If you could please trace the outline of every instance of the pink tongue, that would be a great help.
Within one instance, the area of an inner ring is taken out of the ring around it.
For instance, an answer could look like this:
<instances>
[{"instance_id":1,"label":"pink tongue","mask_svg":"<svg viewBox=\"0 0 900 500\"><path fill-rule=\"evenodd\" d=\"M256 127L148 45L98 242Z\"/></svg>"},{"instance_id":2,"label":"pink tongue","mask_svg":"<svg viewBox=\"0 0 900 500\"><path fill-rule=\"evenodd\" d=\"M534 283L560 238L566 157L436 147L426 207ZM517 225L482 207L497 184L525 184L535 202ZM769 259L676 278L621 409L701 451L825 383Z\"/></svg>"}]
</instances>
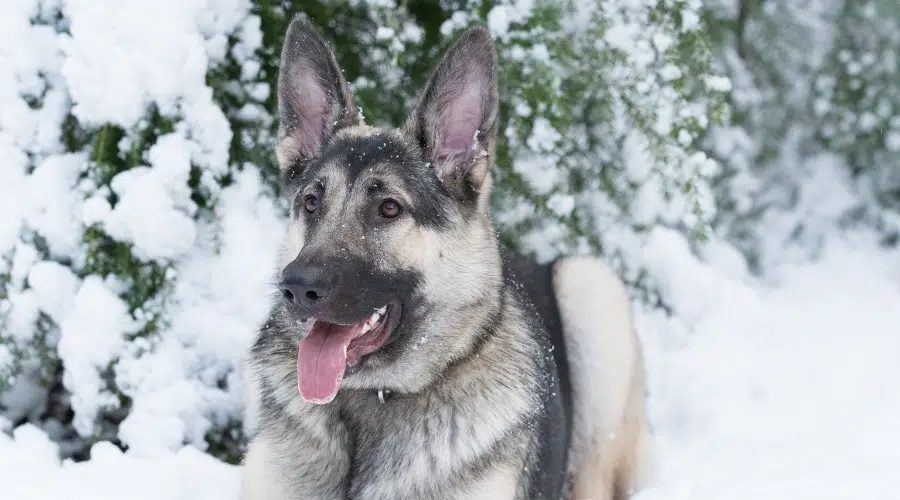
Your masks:
<instances>
[{"instance_id":1,"label":"pink tongue","mask_svg":"<svg viewBox=\"0 0 900 500\"><path fill-rule=\"evenodd\" d=\"M299 391L305 401L316 404L326 404L332 401L338 392L347 364L347 349L352 340L359 335L359 325L348 326L331 324L317 321L313 326L308 336L299 342L297 366Z\"/></svg>"}]
</instances>

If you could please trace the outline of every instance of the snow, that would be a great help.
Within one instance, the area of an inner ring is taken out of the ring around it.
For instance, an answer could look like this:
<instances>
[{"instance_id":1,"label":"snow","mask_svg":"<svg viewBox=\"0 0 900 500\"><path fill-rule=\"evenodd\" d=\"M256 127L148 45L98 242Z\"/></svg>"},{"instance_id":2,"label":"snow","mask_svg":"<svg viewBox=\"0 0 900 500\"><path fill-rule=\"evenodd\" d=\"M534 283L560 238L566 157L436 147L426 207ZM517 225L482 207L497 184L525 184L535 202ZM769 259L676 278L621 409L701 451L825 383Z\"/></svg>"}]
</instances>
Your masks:
<instances>
[{"instance_id":1,"label":"snow","mask_svg":"<svg viewBox=\"0 0 900 500\"><path fill-rule=\"evenodd\" d=\"M84 123L100 125L111 123L130 129L144 116L148 105L157 104L163 113L183 112L191 130L197 132L202 142L209 141L210 165L225 165L230 131L224 116L213 101L205 80L209 64L224 57L225 34L244 20L249 6L245 0L183 1L177 0L135 4L124 10L116 0L65 0L63 9L70 22L70 37L63 37L61 45L66 58L61 69L74 103L73 113Z\"/></svg>"},{"instance_id":2,"label":"snow","mask_svg":"<svg viewBox=\"0 0 900 500\"><path fill-rule=\"evenodd\" d=\"M668 285L679 289L679 312L688 311L689 330L675 334L653 316L642 316L641 327L649 363L651 420L659 439L661 476L654 488L635 497L640 500L686 498L702 500L757 498L796 500L896 498L900 480L896 473L900 460L900 386L892 382L900 379L900 307L900 257L854 239L832 238L820 259L783 269L776 286L762 287L704 270L671 233L656 237L654 261L674 272Z\"/></svg>"},{"instance_id":3,"label":"snow","mask_svg":"<svg viewBox=\"0 0 900 500\"><path fill-rule=\"evenodd\" d=\"M32 264L28 276L28 281L30 285L30 292L35 294L37 303L41 304L41 308L54 322L61 323L66 314L77 299L76 294L80 288L77 276L67 267L53 261L41 261Z\"/></svg>"},{"instance_id":4,"label":"snow","mask_svg":"<svg viewBox=\"0 0 900 500\"><path fill-rule=\"evenodd\" d=\"M119 436L138 456L157 456L179 449L184 440L205 448L204 434L215 424L222 426L242 413L242 385L238 371L253 334L267 313L276 254L281 236L281 219L271 199L260 195L262 188L261 181L256 171L248 170L236 176L236 183L222 191L219 227L201 226L202 238L191 254L177 269L178 279L169 307L170 322L158 343L126 351L117 364L117 382L126 393L136 395L131 412L120 427ZM219 388L219 381L228 383L226 388Z\"/></svg>"},{"instance_id":5,"label":"snow","mask_svg":"<svg viewBox=\"0 0 900 500\"><path fill-rule=\"evenodd\" d=\"M534 8L534 0L507 0L499 3L491 8L487 15L487 24L488 28L494 36L501 37L507 34L512 24L523 22L530 16Z\"/></svg>"},{"instance_id":6,"label":"snow","mask_svg":"<svg viewBox=\"0 0 900 500\"><path fill-rule=\"evenodd\" d=\"M668 64L660 70L660 74L661 78L665 81L673 81L681 78L682 74L680 68L672 64Z\"/></svg>"},{"instance_id":7,"label":"snow","mask_svg":"<svg viewBox=\"0 0 900 500\"><path fill-rule=\"evenodd\" d=\"M75 252L80 240L82 230L77 215L80 204L76 189L79 172L86 158L81 154L63 154L48 157L38 165L28 178L25 187L26 191L22 193L29 227L45 236L52 255L69 255Z\"/></svg>"},{"instance_id":8,"label":"snow","mask_svg":"<svg viewBox=\"0 0 900 500\"><path fill-rule=\"evenodd\" d=\"M709 76L706 80L707 88L713 91L722 92L728 92L732 89L732 85L730 79L726 77L722 76Z\"/></svg>"},{"instance_id":9,"label":"snow","mask_svg":"<svg viewBox=\"0 0 900 500\"><path fill-rule=\"evenodd\" d=\"M112 179L111 187L120 199L113 210L103 194L98 192L86 204L83 218L86 225L97 224L116 240L132 243L136 257L147 260L181 257L192 248L197 233L192 218L194 208L187 183L190 175L192 144L179 134L168 134L159 138L147 154L150 165L134 168L118 174Z\"/></svg>"},{"instance_id":10,"label":"snow","mask_svg":"<svg viewBox=\"0 0 900 500\"><path fill-rule=\"evenodd\" d=\"M569 216L575 208L575 200L573 196L556 193L551 195L547 202L548 207L556 214L560 216Z\"/></svg>"},{"instance_id":11,"label":"snow","mask_svg":"<svg viewBox=\"0 0 900 500\"><path fill-rule=\"evenodd\" d=\"M138 459L122 453L109 443L102 442L93 445L90 461L75 463L58 461L56 445L42 432L29 424L14 430L13 439L0 433L0 479L6 500L115 500L126 498L137 500L194 499L224 500L238 497L239 477L237 468L220 462L192 448L184 448L170 455L154 459Z\"/></svg>"},{"instance_id":12,"label":"snow","mask_svg":"<svg viewBox=\"0 0 900 500\"><path fill-rule=\"evenodd\" d=\"M125 346L125 336L137 330L129 314L127 305L99 277L89 276L82 283L68 312L60 322L60 337L57 348L65 367L62 384L72 392L72 404L75 415L75 429L83 435L91 435L93 428L94 420L102 407L115 407L116 401L114 395L104 390L100 374Z\"/></svg>"}]
</instances>

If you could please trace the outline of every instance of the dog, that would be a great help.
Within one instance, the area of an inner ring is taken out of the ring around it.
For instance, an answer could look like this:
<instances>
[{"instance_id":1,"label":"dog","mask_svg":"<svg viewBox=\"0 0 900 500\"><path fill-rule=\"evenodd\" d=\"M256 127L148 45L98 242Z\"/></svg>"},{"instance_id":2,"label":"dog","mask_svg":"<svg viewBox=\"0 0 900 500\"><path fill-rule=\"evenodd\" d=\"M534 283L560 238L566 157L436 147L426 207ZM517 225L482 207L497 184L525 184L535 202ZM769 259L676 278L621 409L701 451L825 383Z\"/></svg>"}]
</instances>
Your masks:
<instances>
[{"instance_id":1,"label":"dog","mask_svg":"<svg viewBox=\"0 0 900 500\"><path fill-rule=\"evenodd\" d=\"M498 57L488 30L472 26L457 37L438 63L407 120L398 129L365 126L332 50L313 24L298 17L291 21L282 50L277 87L279 128L276 154L290 211L270 317L253 340L245 367L248 418L256 422L243 463L242 500L624 499L642 483L649 455L642 357L625 288L614 272L597 257L567 257L542 265L500 245L490 214L491 173L498 125Z\"/></svg>"}]
</instances>

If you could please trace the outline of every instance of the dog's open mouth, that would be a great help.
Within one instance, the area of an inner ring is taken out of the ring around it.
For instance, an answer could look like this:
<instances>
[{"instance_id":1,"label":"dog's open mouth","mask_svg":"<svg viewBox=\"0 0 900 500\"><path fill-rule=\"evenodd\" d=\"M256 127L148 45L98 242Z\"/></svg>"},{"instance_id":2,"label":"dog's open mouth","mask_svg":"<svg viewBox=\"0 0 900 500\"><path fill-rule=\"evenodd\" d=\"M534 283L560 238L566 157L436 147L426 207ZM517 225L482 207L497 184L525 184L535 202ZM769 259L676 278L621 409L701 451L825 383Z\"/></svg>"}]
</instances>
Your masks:
<instances>
[{"instance_id":1,"label":"dog's open mouth","mask_svg":"<svg viewBox=\"0 0 900 500\"><path fill-rule=\"evenodd\" d=\"M392 303L378 309L363 321L348 325L331 323L320 320L315 321L308 335L299 344L297 365L299 391L305 401L317 404L326 404L332 401L337 394L347 366L354 366L365 356L375 352L383 346L399 323L400 313L399 303Z\"/></svg>"}]
</instances>

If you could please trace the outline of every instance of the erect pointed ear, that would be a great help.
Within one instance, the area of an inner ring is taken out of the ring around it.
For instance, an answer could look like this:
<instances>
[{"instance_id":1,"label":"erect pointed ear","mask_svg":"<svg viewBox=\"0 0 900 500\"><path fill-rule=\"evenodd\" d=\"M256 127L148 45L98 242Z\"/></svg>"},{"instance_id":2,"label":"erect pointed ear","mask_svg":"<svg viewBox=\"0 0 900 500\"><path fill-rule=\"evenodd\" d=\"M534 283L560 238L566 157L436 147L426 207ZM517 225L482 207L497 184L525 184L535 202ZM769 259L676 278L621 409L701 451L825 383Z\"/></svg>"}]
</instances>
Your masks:
<instances>
[{"instance_id":1,"label":"erect pointed ear","mask_svg":"<svg viewBox=\"0 0 900 500\"><path fill-rule=\"evenodd\" d=\"M454 196L461 202L475 202L482 207L489 194L489 173L495 146L499 101L496 51L488 30L482 27L474 27L463 32L450 48L435 69L421 96L417 106L407 120L405 131L417 139L436 172Z\"/></svg>"},{"instance_id":2,"label":"erect pointed ear","mask_svg":"<svg viewBox=\"0 0 900 500\"><path fill-rule=\"evenodd\" d=\"M291 22L286 35L281 55L277 91L280 124L277 151L278 161L283 171L298 163L307 161L316 155L332 135L340 128L357 124L358 112L340 68L333 53L324 39L309 21L298 17Z\"/></svg>"}]
</instances>

